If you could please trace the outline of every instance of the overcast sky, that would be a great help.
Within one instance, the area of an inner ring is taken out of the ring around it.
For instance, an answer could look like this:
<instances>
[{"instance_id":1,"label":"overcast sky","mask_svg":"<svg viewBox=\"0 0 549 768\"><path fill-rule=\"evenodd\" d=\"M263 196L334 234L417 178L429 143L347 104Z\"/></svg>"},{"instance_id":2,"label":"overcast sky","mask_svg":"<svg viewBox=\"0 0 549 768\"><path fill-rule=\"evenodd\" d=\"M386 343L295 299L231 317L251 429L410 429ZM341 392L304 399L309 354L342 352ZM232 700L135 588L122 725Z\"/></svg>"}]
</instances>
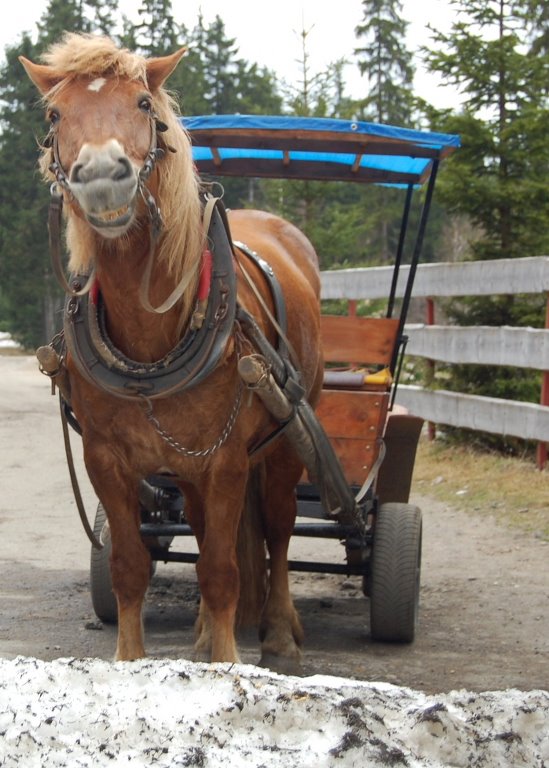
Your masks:
<instances>
[{"instance_id":1,"label":"overcast sky","mask_svg":"<svg viewBox=\"0 0 549 768\"><path fill-rule=\"evenodd\" d=\"M308 42L312 71L320 71L327 63L351 55L358 42L353 31L362 19L362 0L340 0L335 5L314 0L277 0L273 2L242 0L171 0L175 18L192 27L201 8L207 24L218 14L223 18L228 36L236 38L242 57L274 70L281 77L294 82L298 76L297 60L301 51L300 33L302 29L310 30ZM447 31L454 16L448 0L402 0L404 16L409 22L408 46L412 50L431 43L427 23ZM10 6L10 13L4 15L0 29L0 50L4 50L5 45L16 42L21 32L27 30L34 34L35 25L48 5L47 0L19 0ZM416 87L417 93L438 106L455 106L455 96L450 89L441 87L437 79L424 73L417 64ZM364 84L355 64L347 68L348 91L355 97L360 96ZM121 11L132 17L136 17L139 0L120 0Z\"/></svg>"}]
</instances>

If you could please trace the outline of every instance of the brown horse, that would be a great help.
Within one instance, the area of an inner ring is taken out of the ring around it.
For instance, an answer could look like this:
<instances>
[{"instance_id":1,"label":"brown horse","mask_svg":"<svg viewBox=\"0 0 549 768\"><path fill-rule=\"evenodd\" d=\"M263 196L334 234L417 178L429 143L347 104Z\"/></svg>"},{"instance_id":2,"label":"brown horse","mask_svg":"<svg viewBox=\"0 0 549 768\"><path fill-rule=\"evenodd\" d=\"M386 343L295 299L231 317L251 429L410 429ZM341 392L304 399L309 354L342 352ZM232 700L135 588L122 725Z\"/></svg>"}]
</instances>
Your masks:
<instances>
[{"instance_id":1,"label":"brown horse","mask_svg":"<svg viewBox=\"0 0 549 768\"><path fill-rule=\"evenodd\" d=\"M109 349L130 368L160 369L201 326L200 311L208 301L201 291L208 240L200 182L193 166L190 141L163 86L185 51L149 60L116 46L109 38L68 34L37 64L22 58L23 66L43 97L50 126L40 165L64 203L71 273L96 275L90 305L100 294ZM238 661L234 621L239 599L250 585L237 554L238 525L246 526L245 497L251 470L261 486L261 503L256 510L270 557L270 574L259 621L263 663L299 659L302 630L289 593L287 552L296 512L294 489L303 466L283 434L250 458L251 448L272 432L274 421L258 398L243 396L236 363L249 343L238 321L233 320L215 364L195 387L173 387L151 399L136 390L119 393L99 384L69 350L66 362L72 407L82 430L85 464L94 488L107 513L112 541L111 574L118 607L117 659L128 660L144 656L142 606L151 571L150 554L141 537L138 494L141 479L160 471L175 475L185 499L186 514L199 545L197 572L202 601L197 626L196 653L208 653L212 661ZM288 318L287 335L299 361L302 385L313 403L319 391L322 372L319 332L319 280L317 259L311 244L292 224L266 213L246 210L229 213L231 232L270 264L282 287ZM237 304L248 311L273 345L277 336L263 303L274 313L272 292L257 264L247 260L246 267L262 300L243 277L241 263L229 260L236 275ZM252 559L265 562L263 540ZM72 296L74 310L83 297Z\"/></svg>"}]
</instances>

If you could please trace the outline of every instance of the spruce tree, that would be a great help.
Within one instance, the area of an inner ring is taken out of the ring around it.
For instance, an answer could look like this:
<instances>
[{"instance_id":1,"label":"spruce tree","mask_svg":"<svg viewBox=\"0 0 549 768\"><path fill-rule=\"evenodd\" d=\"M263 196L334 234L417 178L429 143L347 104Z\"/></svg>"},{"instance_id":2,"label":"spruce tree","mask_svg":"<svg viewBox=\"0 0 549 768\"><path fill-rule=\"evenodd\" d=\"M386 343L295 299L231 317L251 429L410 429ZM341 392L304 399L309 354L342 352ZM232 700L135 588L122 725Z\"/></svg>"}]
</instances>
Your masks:
<instances>
[{"instance_id":1,"label":"spruce tree","mask_svg":"<svg viewBox=\"0 0 549 768\"><path fill-rule=\"evenodd\" d=\"M6 61L0 72L0 118L2 130L0 141L0 175L3 181L3 190L0 207L0 284L2 288L5 326L20 343L31 347L43 342L53 329L53 319L55 286L50 276L46 222L47 216L48 194L37 173L36 166L38 155L37 140L44 135L44 124L35 89L23 70L18 60L20 53L32 59L37 55L37 48L26 34L18 45L5 49Z\"/></svg>"},{"instance_id":2,"label":"spruce tree","mask_svg":"<svg viewBox=\"0 0 549 768\"><path fill-rule=\"evenodd\" d=\"M108 36L112 36L115 28L118 12L118 0L86 0L91 24L91 29L96 33Z\"/></svg>"},{"instance_id":3,"label":"spruce tree","mask_svg":"<svg viewBox=\"0 0 549 768\"><path fill-rule=\"evenodd\" d=\"M361 74L366 75L368 94L362 104L364 118L377 122L398 125L407 125L411 121L413 102L412 94L414 70L411 53L407 50L405 40L408 23L403 17L401 0L362 0L363 20L356 28L355 33L360 44L354 51Z\"/></svg>"},{"instance_id":4,"label":"spruce tree","mask_svg":"<svg viewBox=\"0 0 549 768\"><path fill-rule=\"evenodd\" d=\"M446 166L440 190L447 205L454 210L468 215L483 234L471 247L474 258L504 258L545 252L549 247L549 197L548 193L549 147L544 139L549 122L549 113L544 92L549 75L549 57L527 51L522 42L527 30L524 12L529 3L506 0L453 0L461 16L448 34L434 33L435 47L427 53L428 65L461 91L466 100L462 111L435 116L436 127L461 134L463 147Z\"/></svg>"},{"instance_id":5,"label":"spruce tree","mask_svg":"<svg viewBox=\"0 0 549 768\"><path fill-rule=\"evenodd\" d=\"M363 209L355 206L358 190L351 185L323 182L277 180L262 182L257 196L261 205L283 215L305 232L314 244L323 268L338 265L356 263L360 258L360 248L364 227ZM307 28L303 26L299 33L299 49L296 61L298 73L293 83L282 82L281 86L286 109L295 117L308 117L355 118L355 103L346 95L343 74L347 61L342 59L330 63L325 70L315 71L311 65L310 48L315 32L314 26Z\"/></svg>"},{"instance_id":6,"label":"spruce tree","mask_svg":"<svg viewBox=\"0 0 549 768\"><path fill-rule=\"evenodd\" d=\"M412 127L414 101L413 92L413 81L414 69L411 55L406 46L406 33L408 22L402 17L402 3L398 0L362 0L363 21L354 29L359 44L354 51L358 67L365 79L366 95L358 104L358 112L362 119L373 122L408 127ZM391 262L394 258L399 238L403 203L400 191L379 187L365 190L362 194L363 210L367 212L364 224L366 234L361 249L371 263Z\"/></svg>"},{"instance_id":7,"label":"spruce tree","mask_svg":"<svg viewBox=\"0 0 549 768\"><path fill-rule=\"evenodd\" d=\"M174 73L170 81L170 88L179 95L183 114L187 115L214 114L278 114L281 109L281 99L277 92L276 81L270 70L240 58L236 40L227 35L224 23L218 15L209 25L200 14L197 21L186 42L188 46L188 54ZM246 179L223 178L221 181L226 193L226 199L231 207L238 207L254 202L256 182Z\"/></svg>"},{"instance_id":8,"label":"spruce tree","mask_svg":"<svg viewBox=\"0 0 549 768\"><path fill-rule=\"evenodd\" d=\"M549 76L549 56L523 44L531 37L531 0L453 0L459 15L449 34L433 31L436 46L427 52L427 65L460 91L465 101L460 112L433 113L435 129L461 134L462 147L443 167L438 192L448 210L468 217L473 224L476 237L470 244L469 258L490 259L543 255L549 251L549 146L546 139L549 126L547 87ZM451 319L461 324L478 325L543 325L543 300L502 297L454 301L448 308ZM454 366L447 385L454 390L514 399L537 400L539 396L539 378L531 372L471 366Z\"/></svg>"},{"instance_id":9,"label":"spruce tree","mask_svg":"<svg viewBox=\"0 0 549 768\"><path fill-rule=\"evenodd\" d=\"M171 0L142 0L141 4L138 9L139 23L132 23L126 18L124 22L125 32L123 39L124 44L133 50L137 50L145 56L162 56L173 52L181 45L180 40L181 29L174 19Z\"/></svg>"},{"instance_id":10,"label":"spruce tree","mask_svg":"<svg viewBox=\"0 0 549 768\"><path fill-rule=\"evenodd\" d=\"M9 195L2 196L0 207L0 280L2 287L2 308L6 316L4 320L15 337L29 348L47 342L59 327L62 296L51 273L47 229L48 191L37 173L39 145L47 130L37 92L18 60L19 54L36 61L45 48L58 40L66 30L77 32L110 32L107 24L116 6L115 0L87 0L50 0L38 24L38 38L36 43L26 34L19 43L5 50L6 61L0 69L0 119L2 131L0 142L0 172Z\"/></svg>"},{"instance_id":11,"label":"spruce tree","mask_svg":"<svg viewBox=\"0 0 549 768\"><path fill-rule=\"evenodd\" d=\"M549 53L549 6L545 0L529 0L521 11L528 31L528 37L530 44L532 53L541 55ZM549 87L549 83L546 83L546 95Z\"/></svg>"}]
</instances>

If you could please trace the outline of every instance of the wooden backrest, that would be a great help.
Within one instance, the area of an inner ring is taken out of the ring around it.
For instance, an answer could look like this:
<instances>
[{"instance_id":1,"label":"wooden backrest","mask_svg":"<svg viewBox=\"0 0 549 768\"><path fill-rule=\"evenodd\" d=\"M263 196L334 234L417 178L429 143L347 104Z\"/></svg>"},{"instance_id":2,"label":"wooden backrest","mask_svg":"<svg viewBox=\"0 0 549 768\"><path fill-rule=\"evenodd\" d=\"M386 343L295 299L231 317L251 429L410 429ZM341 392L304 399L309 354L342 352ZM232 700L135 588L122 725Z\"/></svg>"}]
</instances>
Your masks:
<instances>
[{"instance_id":1,"label":"wooden backrest","mask_svg":"<svg viewBox=\"0 0 549 768\"><path fill-rule=\"evenodd\" d=\"M392 359L395 346L399 322L398 318L376 318L349 316L321 315L321 331L325 362L330 363L348 363L378 365L388 366Z\"/></svg>"}]
</instances>

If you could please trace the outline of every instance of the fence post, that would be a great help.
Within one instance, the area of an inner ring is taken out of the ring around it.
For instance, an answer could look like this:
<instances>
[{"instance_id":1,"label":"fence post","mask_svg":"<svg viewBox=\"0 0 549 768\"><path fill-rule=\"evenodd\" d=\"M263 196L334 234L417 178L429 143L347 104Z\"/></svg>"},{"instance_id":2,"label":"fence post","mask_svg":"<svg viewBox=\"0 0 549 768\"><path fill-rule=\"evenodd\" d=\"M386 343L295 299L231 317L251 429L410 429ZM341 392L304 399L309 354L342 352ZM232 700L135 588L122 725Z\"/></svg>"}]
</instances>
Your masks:
<instances>
[{"instance_id":1,"label":"fence post","mask_svg":"<svg viewBox=\"0 0 549 768\"><path fill-rule=\"evenodd\" d=\"M540 401L541 405L549 406L549 371L545 370L542 374L541 396ZM547 463L547 442L539 442L537 448L537 466L539 470L543 470ZM546 295L546 309L545 328L549 330L549 291Z\"/></svg>"},{"instance_id":2,"label":"fence post","mask_svg":"<svg viewBox=\"0 0 549 768\"><path fill-rule=\"evenodd\" d=\"M431 297L427 297L426 302L426 319L427 325L434 325L435 321L435 312L434 299ZM426 359L427 368L426 379L427 386L433 382L435 375L435 360ZM427 422L427 434L430 441L434 440L436 436L436 425L432 422Z\"/></svg>"}]
</instances>

